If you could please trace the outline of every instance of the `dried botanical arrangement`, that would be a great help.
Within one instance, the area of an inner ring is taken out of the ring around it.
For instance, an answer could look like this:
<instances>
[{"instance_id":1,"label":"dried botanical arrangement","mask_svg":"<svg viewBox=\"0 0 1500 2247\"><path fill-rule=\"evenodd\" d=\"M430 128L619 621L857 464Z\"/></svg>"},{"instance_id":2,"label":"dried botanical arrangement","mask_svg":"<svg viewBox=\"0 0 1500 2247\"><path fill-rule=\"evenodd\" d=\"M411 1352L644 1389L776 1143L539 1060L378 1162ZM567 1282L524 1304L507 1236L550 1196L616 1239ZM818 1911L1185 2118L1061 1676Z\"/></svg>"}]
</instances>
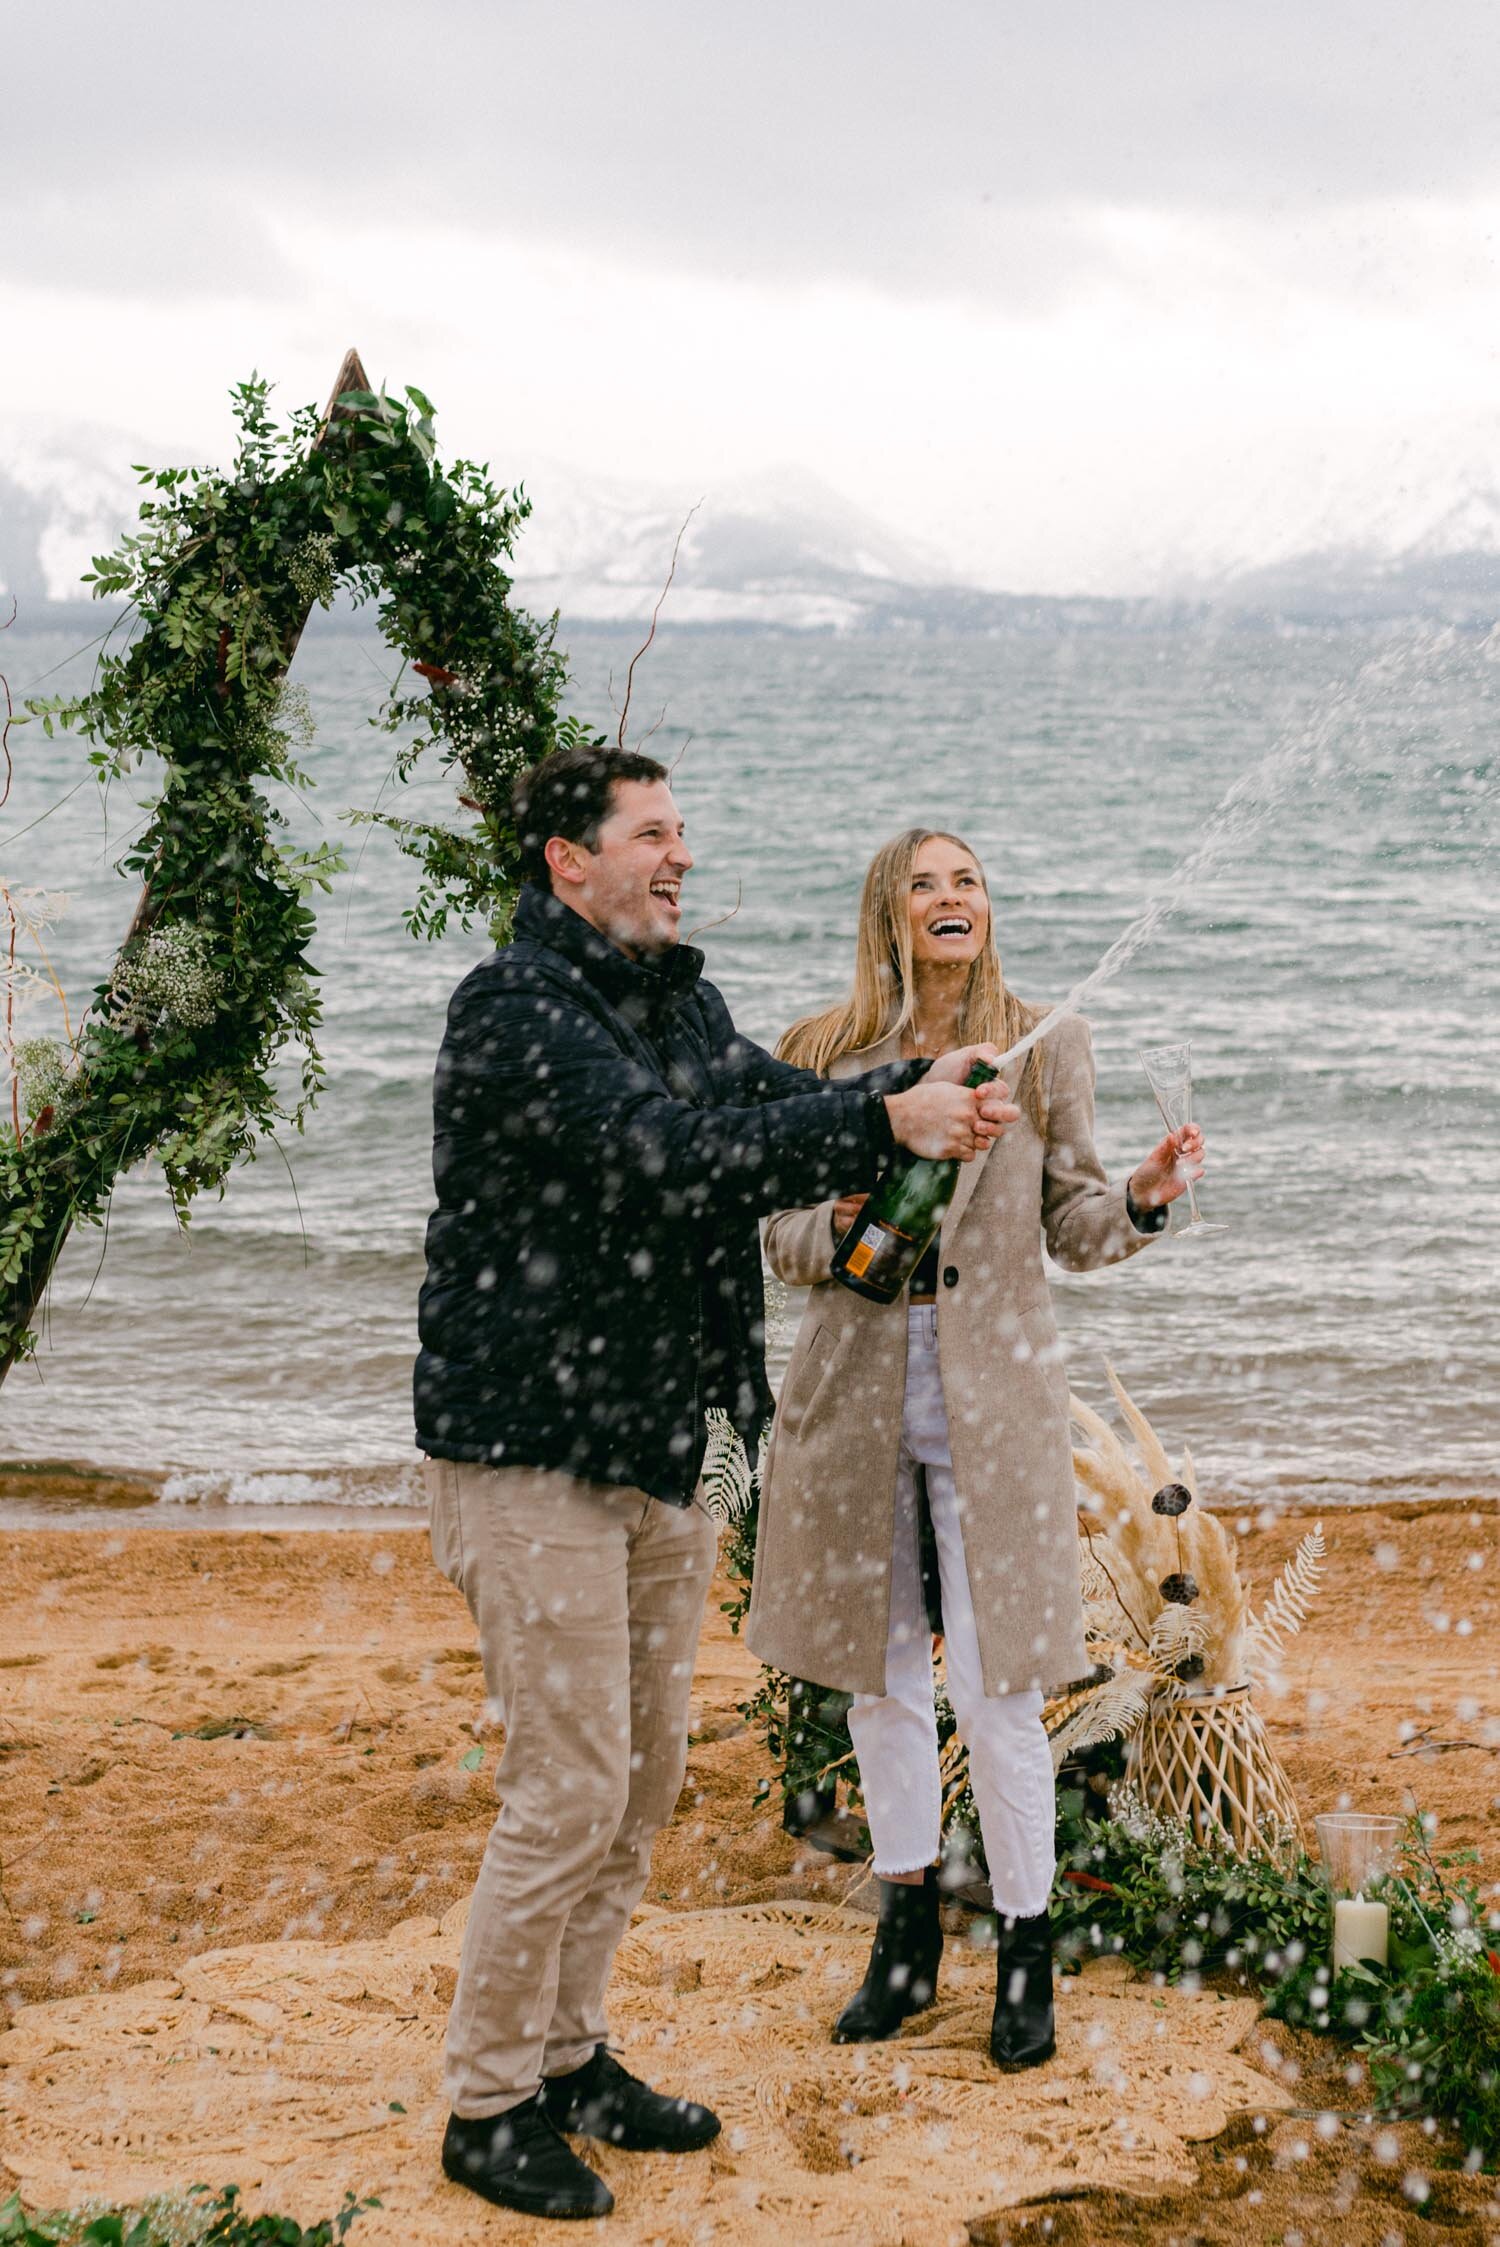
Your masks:
<instances>
[{"instance_id":1,"label":"dried botanical arrangement","mask_svg":"<svg viewBox=\"0 0 1500 2247\"><path fill-rule=\"evenodd\" d=\"M1056 1762L1110 1738L1126 1739L1131 1782L1148 1806L1184 1823L1200 1841L1227 1836L1239 1854L1272 1853L1302 1837L1296 1804L1253 1704L1253 1688L1273 1677L1284 1642L1300 1628L1316 1592L1325 1548L1320 1525L1307 1533L1258 1615L1252 1613L1228 1531L1198 1503L1195 1469L1186 1451L1175 1470L1148 1419L1109 1368L1110 1385L1136 1447L1135 1460L1104 1419L1074 1399L1071 1417L1087 1442L1074 1452L1075 1473L1084 1493L1080 1514L1086 1639L1097 1665L1093 1678L1049 1704L1045 1716Z\"/></svg>"}]
</instances>

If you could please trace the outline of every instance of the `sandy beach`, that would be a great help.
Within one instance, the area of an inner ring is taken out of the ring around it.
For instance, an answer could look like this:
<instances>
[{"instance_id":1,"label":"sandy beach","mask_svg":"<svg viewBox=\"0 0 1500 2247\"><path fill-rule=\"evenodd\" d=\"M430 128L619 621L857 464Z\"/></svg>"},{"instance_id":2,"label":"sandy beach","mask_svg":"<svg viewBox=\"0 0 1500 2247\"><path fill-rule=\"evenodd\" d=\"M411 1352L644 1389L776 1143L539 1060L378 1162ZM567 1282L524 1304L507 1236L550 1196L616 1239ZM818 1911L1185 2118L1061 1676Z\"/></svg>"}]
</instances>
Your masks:
<instances>
[{"instance_id":1,"label":"sandy beach","mask_svg":"<svg viewBox=\"0 0 1500 2247\"><path fill-rule=\"evenodd\" d=\"M498 1735L485 1721L478 1657L462 1600L431 1568L423 1535L405 1528L315 1535L129 1528L113 1531L28 1531L1 1535L0 1658L0 1976L7 2015L22 2024L0 2046L0 2179L31 2188L48 2164L37 2150L35 2006L177 1987L193 1961L250 1946L371 1946L430 1941L463 1905L493 1812ZM1327 1584L1265 1716L1306 1818L1346 1796L1359 1809L1432 1812L1438 1849L1479 1848L1486 1886L1500 1880L1500 1630L1494 1583L1496 1508L1383 1506L1329 1517ZM1479 2241L1500 2236L1493 2181L1444 2173L1420 2130L1369 2124L1338 2047L1253 2022L1238 2055L1282 2095L1194 2143L1169 2190L1047 2199L998 2211L981 2196L967 2209L867 2231L870 2239L1237 2241L1326 2237L1330 2204L1346 2247L1416 2237L1411 2177L1427 2181L1420 2235ZM774 1953L857 1886L860 1874L792 1842L757 1796L765 1755L736 1712L756 1670L718 1611L711 1601L697 1669L688 1786L655 1855L642 1925L656 1945L730 1907L796 1905L802 1917L764 1923ZM630 2001L628 2035L670 2049L685 1990L706 1990L701 1967L665 1969ZM1293 1512L1259 1526L1241 1516L1243 1573L1262 1591L1307 1523ZM47 2078L52 2142L75 2060L83 2099L81 2040L63 2038ZM547 2237L547 2229L495 2216L475 2237ZM660 2232L610 2225L609 2237L708 2237L673 2220ZM379 2151L348 2173L357 2186L379 2189ZM745 2238L790 2236L765 2209ZM75 2163L74 2199L109 2183Z\"/></svg>"}]
</instances>

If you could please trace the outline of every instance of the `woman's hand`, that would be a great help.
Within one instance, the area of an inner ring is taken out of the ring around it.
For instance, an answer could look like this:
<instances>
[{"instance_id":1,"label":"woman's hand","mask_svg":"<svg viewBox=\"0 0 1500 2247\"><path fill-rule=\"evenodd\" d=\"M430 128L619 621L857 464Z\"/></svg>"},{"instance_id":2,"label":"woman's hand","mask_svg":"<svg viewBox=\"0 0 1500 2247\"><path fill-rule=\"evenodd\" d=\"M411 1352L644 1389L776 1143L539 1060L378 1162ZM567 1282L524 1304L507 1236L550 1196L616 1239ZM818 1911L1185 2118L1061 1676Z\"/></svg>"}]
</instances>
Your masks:
<instances>
[{"instance_id":1,"label":"woman's hand","mask_svg":"<svg viewBox=\"0 0 1500 2247\"><path fill-rule=\"evenodd\" d=\"M1189 1176L1195 1185L1203 1176L1205 1169L1205 1144L1202 1130L1196 1125L1189 1125L1166 1136L1135 1169L1128 1182L1129 1193L1137 1208L1147 1211L1169 1204L1185 1193Z\"/></svg>"},{"instance_id":2,"label":"woman's hand","mask_svg":"<svg viewBox=\"0 0 1500 2247\"><path fill-rule=\"evenodd\" d=\"M839 1197L834 1205L831 1222L835 1243L840 1242L854 1224L868 1199L868 1193Z\"/></svg>"},{"instance_id":3,"label":"woman's hand","mask_svg":"<svg viewBox=\"0 0 1500 2247\"><path fill-rule=\"evenodd\" d=\"M994 1068L1001 1058L1000 1049L989 1043L980 1043L950 1050L931 1062L923 1081L963 1085L976 1063L982 1062Z\"/></svg>"}]
</instances>

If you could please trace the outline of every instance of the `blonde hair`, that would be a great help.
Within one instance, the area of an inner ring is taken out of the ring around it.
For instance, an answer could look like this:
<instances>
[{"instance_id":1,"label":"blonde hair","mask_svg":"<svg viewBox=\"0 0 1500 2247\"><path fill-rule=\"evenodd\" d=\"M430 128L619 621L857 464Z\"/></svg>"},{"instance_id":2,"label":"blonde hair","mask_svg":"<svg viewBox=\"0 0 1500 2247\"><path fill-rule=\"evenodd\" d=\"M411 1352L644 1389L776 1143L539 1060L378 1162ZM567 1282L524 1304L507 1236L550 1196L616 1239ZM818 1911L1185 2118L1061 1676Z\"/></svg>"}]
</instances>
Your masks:
<instances>
[{"instance_id":1,"label":"blonde hair","mask_svg":"<svg viewBox=\"0 0 1500 2247\"><path fill-rule=\"evenodd\" d=\"M799 1019L786 1031L777 1050L783 1059L826 1076L841 1056L864 1050L913 1022L915 994L910 897L916 856L924 844L935 839L948 841L971 857L989 896L981 863L968 844L951 832L917 827L896 836L877 851L867 870L860 904L853 985L847 998L825 1011ZM985 940L969 971L959 1005L956 1030L957 1044L990 1042L1006 1050L1023 1036L1049 1011L1018 999L1005 982L991 914ZM1046 1108L1035 1048L1011 1093L1045 1138Z\"/></svg>"}]
</instances>

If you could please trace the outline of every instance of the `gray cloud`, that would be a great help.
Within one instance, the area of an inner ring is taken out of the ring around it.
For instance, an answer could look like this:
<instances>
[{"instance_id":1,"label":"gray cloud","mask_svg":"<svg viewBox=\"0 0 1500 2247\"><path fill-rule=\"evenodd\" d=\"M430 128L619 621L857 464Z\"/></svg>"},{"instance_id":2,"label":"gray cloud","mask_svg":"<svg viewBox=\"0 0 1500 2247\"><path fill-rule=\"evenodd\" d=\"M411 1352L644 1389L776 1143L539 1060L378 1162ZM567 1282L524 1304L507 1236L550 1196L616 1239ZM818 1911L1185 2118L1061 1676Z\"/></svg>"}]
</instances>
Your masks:
<instances>
[{"instance_id":1,"label":"gray cloud","mask_svg":"<svg viewBox=\"0 0 1500 2247\"><path fill-rule=\"evenodd\" d=\"M1045 308L1116 258L1098 214L1113 208L1231 217L1298 237L1347 205L1476 199L1500 189L1500 36L1491 0L1450 0L1433 12L1388 0L1141 1L1002 9L989 0L938 0L921 16L897 0L768 0L744 12L687 0L370 0L363 6L264 0L253 11L153 0L110 12L71 0L11 0L7 12L7 168L24 193L0 237L0 270L48 271L60 287L92 285L101 268L134 292L194 296L225 271L251 294L282 286L258 216L422 221L731 277L852 281L903 294L956 294L1014 311ZM81 215L76 230L57 215L64 195Z\"/></svg>"},{"instance_id":2,"label":"gray cloud","mask_svg":"<svg viewBox=\"0 0 1500 2247\"><path fill-rule=\"evenodd\" d=\"M224 183L186 169L177 180L159 173L125 193L87 167L73 182L23 184L9 193L0 250L0 269L14 280L106 294L152 297L286 294L297 286L295 272L276 248L264 219L249 198L238 196Z\"/></svg>"}]
</instances>

